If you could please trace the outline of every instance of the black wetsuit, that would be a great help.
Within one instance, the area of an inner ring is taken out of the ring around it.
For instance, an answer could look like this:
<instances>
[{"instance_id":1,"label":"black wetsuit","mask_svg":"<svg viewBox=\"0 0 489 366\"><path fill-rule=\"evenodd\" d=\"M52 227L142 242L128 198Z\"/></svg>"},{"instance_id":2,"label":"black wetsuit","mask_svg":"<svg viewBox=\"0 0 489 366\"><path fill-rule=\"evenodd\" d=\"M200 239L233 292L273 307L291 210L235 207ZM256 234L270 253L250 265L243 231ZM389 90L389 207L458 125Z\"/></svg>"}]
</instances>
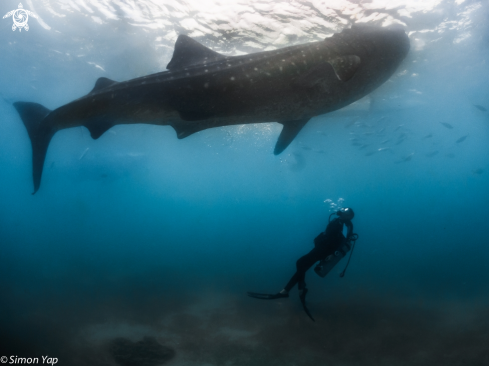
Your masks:
<instances>
[{"instance_id":1,"label":"black wetsuit","mask_svg":"<svg viewBox=\"0 0 489 366\"><path fill-rule=\"evenodd\" d=\"M351 221L343 222L340 218L336 218L329 223L324 233L322 233L314 240L315 246L310 252L297 260L296 264L297 270L284 288L288 293L297 283L300 290L305 288L305 274L307 270L313 266L316 262L326 258L328 255L333 254L346 239L342 232L344 223L347 227L347 238L353 233L353 226Z\"/></svg>"}]
</instances>

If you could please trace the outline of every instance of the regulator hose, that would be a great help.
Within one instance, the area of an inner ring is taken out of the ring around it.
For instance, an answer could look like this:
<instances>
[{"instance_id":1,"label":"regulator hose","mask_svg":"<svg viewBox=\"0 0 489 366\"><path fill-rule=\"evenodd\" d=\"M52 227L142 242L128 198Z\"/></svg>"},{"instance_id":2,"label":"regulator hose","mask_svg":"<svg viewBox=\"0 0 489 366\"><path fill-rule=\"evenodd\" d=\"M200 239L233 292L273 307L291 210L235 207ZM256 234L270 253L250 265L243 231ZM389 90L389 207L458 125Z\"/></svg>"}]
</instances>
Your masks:
<instances>
[{"instance_id":1,"label":"regulator hose","mask_svg":"<svg viewBox=\"0 0 489 366\"><path fill-rule=\"evenodd\" d=\"M358 238L358 234L352 234L349 238L349 240L348 240L350 243L353 242L352 247L349 258L344 270L341 272L339 276L342 278L344 277L346 270L347 269L351 259L356 241Z\"/></svg>"}]
</instances>

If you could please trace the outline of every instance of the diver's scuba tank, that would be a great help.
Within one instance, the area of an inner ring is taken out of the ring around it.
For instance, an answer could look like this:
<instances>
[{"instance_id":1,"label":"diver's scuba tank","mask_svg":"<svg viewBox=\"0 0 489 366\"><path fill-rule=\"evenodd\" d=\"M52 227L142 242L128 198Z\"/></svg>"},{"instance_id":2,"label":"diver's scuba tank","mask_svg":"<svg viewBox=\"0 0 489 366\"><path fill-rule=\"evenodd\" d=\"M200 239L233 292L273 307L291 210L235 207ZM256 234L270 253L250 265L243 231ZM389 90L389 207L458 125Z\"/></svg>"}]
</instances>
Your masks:
<instances>
[{"instance_id":1,"label":"diver's scuba tank","mask_svg":"<svg viewBox=\"0 0 489 366\"><path fill-rule=\"evenodd\" d=\"M357 234L352 233L347 240L344 240L343 242L335 252L324 259L313 269L320 277L325 277L340 260L351 250L350 256L347 264L345 268L340 275L340 277L343 277L349 264L355 243L358 238ZM331 214L328 221L331 221L331 216L335 214L341 217L341 214L345 214L343 209L338 211Z\"/></svg>"},{"instance_id":2,"label":"diver's scuba tank","mask_svg":"<svg viewBox=\"0 0 489 366\"><path fill-rule=\"evenodd\" d=\"M338 262L349 252L352 247L351 241L347 241L345 240L335 252L324 259L320 261L320 263L313 269L320 277L325 277ZM355 233L351 236L356 235ZM354 244L354 239L353 242Z\"/></svg>"}]
</instances>

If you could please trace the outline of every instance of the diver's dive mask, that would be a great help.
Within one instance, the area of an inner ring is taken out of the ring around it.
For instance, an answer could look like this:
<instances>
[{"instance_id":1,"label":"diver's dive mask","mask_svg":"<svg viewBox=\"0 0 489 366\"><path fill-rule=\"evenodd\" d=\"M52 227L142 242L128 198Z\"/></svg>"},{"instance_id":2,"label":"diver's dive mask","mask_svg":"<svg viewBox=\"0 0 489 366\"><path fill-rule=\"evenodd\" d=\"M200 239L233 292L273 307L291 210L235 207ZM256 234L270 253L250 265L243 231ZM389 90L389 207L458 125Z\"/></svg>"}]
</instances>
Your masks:
<instances>
[{"instance_id":1,"label":"diver's dive mask","mask_svg":"<svg viewBox=\"0 0 489 366\"><path fill-rule=\"evenodd\" d=\"M342 208L336 212L337 216L343 220L348 221L352 220L354 217L354 213L352 209L350 208Z\"/></svg>"}]
</instances>

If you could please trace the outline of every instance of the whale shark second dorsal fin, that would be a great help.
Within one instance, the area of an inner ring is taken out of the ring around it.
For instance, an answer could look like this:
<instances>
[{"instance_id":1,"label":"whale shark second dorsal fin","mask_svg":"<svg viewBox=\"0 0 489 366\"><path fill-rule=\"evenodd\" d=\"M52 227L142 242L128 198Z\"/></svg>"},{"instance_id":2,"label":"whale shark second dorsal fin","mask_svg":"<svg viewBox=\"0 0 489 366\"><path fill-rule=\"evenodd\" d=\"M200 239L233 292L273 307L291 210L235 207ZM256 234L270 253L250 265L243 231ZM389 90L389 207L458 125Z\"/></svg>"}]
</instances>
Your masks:
<instances>
[{"instance_id":1,"label":"whale shark second dorsal fin","mask_svg":"<svg viewBox=\"0 0 489 366\"><path fill-rule=\"evenodd\" d=\"M104 77L101 77L97 79L97 80L94 87L89 94L96 92L97 92L100 90L118 83L118 82L115 81Z\"/></svg>"},{"instance_id":2,"label":"whale shark second dorsal fin","mask_svg":"<svg viewBox=\"0 0 489 366\"><path fill-rule=\"evenodd\" d=\"M167 70L173 71L200 64L204 64L226 58L227 57L204 46L186 35L179 35L179 36L175 44L174 52L171 60L167 66Z\"/></svg>"}]
</instances>

